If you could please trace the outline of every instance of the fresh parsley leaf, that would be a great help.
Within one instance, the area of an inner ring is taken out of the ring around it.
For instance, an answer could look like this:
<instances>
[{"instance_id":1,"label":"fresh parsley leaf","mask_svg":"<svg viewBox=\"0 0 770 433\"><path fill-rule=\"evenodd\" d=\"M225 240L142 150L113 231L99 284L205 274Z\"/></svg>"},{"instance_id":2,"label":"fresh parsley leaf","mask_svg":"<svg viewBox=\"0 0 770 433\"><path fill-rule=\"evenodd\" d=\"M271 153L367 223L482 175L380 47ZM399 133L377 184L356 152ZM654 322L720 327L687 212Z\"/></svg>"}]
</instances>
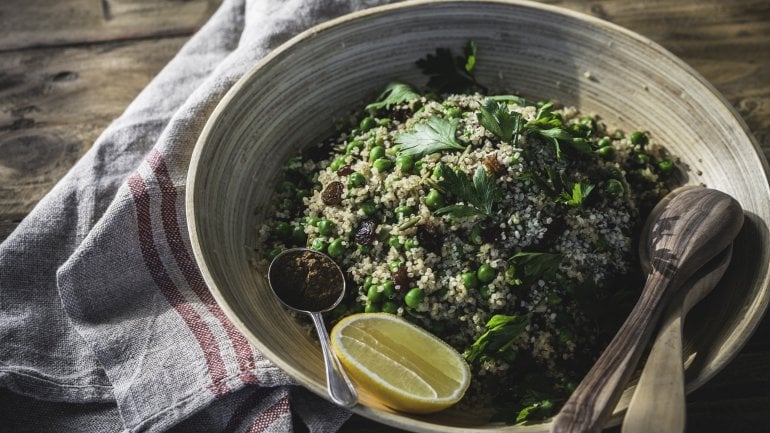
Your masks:
<instances>
[{"instance_id":1,"label":"fresh parsley leaf","mask_svg":"<svg viewBox=\"0 0 770 433\"><path fill-rule=\"evenodd\" d=\"M477 46L474 41L468 41L465 48L464 52L465 56L465 63L464 68L466 72L472 76L474 72L475 68L476 60Z\"/></svg>"},{"instance_id":2,"label":"fresh parsley leaf","mask_svg":"<svg viewBox=\"0 0 770 433\"><path fill-rule=\"evenodd\" d=\"M561 261L561 254L555 253L527 252L519 252L509 259L524 276L529 279L535 278L542 279L546 279L553 278L557 272Z\"/></svg>"},{"instance_id":3,"label":"fresh parsley leaf","mask_svg":"<svg viewBox=\"0 0 770 433\"><path fill-rule=\"evenodd\" d=\"M543 419L552 414L554 407L552 400L543 400L537 401L526 406L519 411L516 417L516 423L523 423L535 419Z\"/></svg>"},{"instance_id":4,"label":"fresh parsley leaf","mask_svg":"<svg viewBox=\"0 0 770 433\"><path fill-rule=\"evenodd\" d=\"M445 165L441 165L440 170L442 178L438 185L464 203L463 205L456 204L443 207L435 211L436 214L449 214L458 218L479 214L490 216L495 202L499 201L501 194L495 178L487 174L484 168L480 164L477 168L473 178L461 171L456 171Z\"/></svg>"},{"instance_id":5,"label":"fresh parsley leaf","mask_svg":"<svg viewBox=\"0 0 770 433\"><path fill-rule=\"evenodd\" d=\"M528 106L535 105L535 103L529 100L519 96L513 95L493 95L486 98L499 102L509 102L513 103L522 107Z\"/></svg>"},{"instance_id":6,"label":"fresh parsley leaf","mask_svg":"<svg viewBox=\"0 0 770 433\"><path fill-rule=\"evenodd\" d=\"M407 84L397 82L389 83L378 98L377 102L372 103L364 107L368 110L388 109L393 106L412 101L420 98L420 94L416 92Z\"/></svg>"},{"instance_id":7,"label":"fresh parsley leaf","mask_svg":"<svg viewBox=\"0 0 770 433\"><path fill-rule=\"evenodd\" d=\"M571 195L566 192L562 193L562 196L566 204L573 206L581 206L585 200L592 191L594 189L594 185L580 182L577 182L572 185Z\"/></svg>"},{"instance_id":8,"label":"fresh parsley leaf","mask_svg":"<svg viewBox=\"0 0 770 433\"><path fill-rule=\"evenodd\" d=\"M466 148L458 142L455 137L458 123L458 119L448 119L435 116L428 118L427 123L419 123L414 126L414 130L410 132L403 132L396 135L396 142L399 146L399 153L414 156L418 158L424 155L430 154L444 150L462 150Z\"/></svg>"},{"instance_id":9,"label":"fresh parsley leaf","mask_svg":"<svg viewBox=\"0 0 770 433\"><path fill-rule=\"evenodd\" d=\"M512 362L516 355L516 341L526 328L529 322L529 315L518 316L516 315L493 315L486 324L487 331L483 334L466 350L465 355L468 362L482 361L486 359L503 359Z\"/></svg>"},{"instance_id":10,"label":"fresh parsley leaf","mask_svg":"<svg viewBox=\"0 0 770 433\"><path fill-rule=\"evenodd\" d=\"M476 87L486 93L486 88L477 82L474 75L477 55L475 43L469 42L465 48L463 57L453 57L451 50L444 48L437 48L435 54L429 54L415 63L429 78L427 87L439 93L464 93Z\"/></svg>"},{"instance_id":11,"label":"fresh parsley leaf","mask_svg":"<svg viewBox=\"0 0 770 433\"><path fill-rule=\"evenodd\" d=\"M477 115L477 119L482 126L502 140L517 145L519 136L523 127L521 114L510 110L505 102L501 103L489 98L484 106L480 107L480 111Z\"/></svg>"}]
</instances>

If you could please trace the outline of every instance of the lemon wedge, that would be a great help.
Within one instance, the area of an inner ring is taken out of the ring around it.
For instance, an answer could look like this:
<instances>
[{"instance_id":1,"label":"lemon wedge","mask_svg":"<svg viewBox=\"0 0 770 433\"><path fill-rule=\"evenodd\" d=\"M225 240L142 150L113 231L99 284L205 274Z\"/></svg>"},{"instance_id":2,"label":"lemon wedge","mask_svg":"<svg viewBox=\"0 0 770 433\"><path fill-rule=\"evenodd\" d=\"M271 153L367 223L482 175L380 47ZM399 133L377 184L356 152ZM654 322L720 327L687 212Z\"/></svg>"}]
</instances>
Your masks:
<instances>
[{"instance_id":1,"label":"lemon wedge","mask_svg":"<svg viewBox=\"0 0 770 433\"><path fill-rule=\"evenodd\" d=\"M386 313L362 313L345 317L336 324L331 332L331 345L346 370L358 385L366 389L388 406L399 411L418 414L430 413L442 410L456 403L462 398L470 383L470 369L462 356L449 345L423 329L397 316Z\"/></svg>"}]
</instances>

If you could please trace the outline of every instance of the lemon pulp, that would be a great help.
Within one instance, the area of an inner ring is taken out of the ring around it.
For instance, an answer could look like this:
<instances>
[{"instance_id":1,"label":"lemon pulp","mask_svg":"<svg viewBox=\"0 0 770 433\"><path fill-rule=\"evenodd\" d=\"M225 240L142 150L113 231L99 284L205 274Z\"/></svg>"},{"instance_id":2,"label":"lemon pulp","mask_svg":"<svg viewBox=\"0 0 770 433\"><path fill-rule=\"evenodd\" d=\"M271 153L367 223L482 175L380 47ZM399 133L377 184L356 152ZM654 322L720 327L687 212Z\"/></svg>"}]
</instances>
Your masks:
<instances>
[{"instance_id":1,"label":"lemon pulp","mask_svg":"<svg viewBox=\"0 0 770 433\"><path fill-rule=\"evenodd\" d=\"M468 387L470 380L469 367L461 355L446 343L424 330L394 315L385 313L364 313L348 316L337 323L331 333L331 345L345 368L357 384L365 388L391 408L410 413L431 413L447 408L461 399Z\"/></svg>"}]
</instances>

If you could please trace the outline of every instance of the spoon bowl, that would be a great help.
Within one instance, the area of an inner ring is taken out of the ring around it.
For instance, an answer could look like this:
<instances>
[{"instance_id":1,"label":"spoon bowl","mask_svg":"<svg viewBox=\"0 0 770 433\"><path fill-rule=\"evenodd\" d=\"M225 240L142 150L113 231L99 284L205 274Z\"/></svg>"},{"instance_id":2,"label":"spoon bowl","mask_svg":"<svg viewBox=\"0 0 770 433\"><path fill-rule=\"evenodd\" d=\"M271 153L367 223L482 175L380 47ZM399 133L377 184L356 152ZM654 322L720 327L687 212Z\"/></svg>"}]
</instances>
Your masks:
<instances>
[{"instance_id":1,"label":"spoon bowl","mask_svg":"<svg viewBox=\"0 0 770 433\"><path fill-rule=\"evenodd\" d=\"M293 248L281 252L271 261L268 271L268 282L273 292L283 305L293 310L310 315L319 338L322 350L325 367L328 394L333 402L343 407L350 408L357 404L358 398L356 391L337 357L331 349L329 336L324 324L321 313L332 309L340 303L345 293L345 279L342 270L330 257L322 253L305 248Z\"/></svg>"}]
</instances>

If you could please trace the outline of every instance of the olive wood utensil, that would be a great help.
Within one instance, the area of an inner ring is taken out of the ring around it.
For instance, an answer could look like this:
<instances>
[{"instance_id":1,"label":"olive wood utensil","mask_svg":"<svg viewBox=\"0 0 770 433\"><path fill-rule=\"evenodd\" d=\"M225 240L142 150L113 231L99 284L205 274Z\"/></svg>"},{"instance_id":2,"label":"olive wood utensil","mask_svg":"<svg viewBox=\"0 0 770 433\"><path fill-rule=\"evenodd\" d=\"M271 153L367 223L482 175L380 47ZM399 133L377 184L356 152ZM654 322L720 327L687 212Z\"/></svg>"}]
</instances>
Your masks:
<instances>
[{"instance_id":1,"label":"olive wood utensil","mask_svg":"<svg viewBox=\"0 0 770 433\"><path fill-rule=\"evenodd\" d=\"M738 202L727 194L708 188L687 190L672 198L654 223L651 232L651 269L639 300L611 342L570 397L554 420L551 429L551 433L599 432L610 415L652 334L655 324L677 290L701 267L730 245L743 224L743 211Z\"/></svg>"},{"instance_id":2,"label":"olive wood utensil","mask_svg":"<svg viewBox=\"0 0 770 433\"><path fill-rule=\"evenodd\" d=\"M728 267L732 256L732 246L730 246L687 281L666 311L634 392L623 420L621 431L625 433L647 433L654 430L663 433L684 432L686 416L683 351L682 336L684 319L688 311L715 287ZM661 200L650 213L641 232L639 246L639 259L643 272L650 272L650 233L653 223L673 197L686 190L700 187L694 186L684 186L674 190Z\"/></svg>"},{"instance_id":3,"label":"olive wood utensil","mask_svg":"<svg viewBox=\"0 0 770 433\"><path fill-rule=\"evenodd\" d=\"M726 271L732 256L732 245L696 273L682 288L671 304L664 315L660 329L649 354L624 418L621 433L648 433L654 431L660 433L684 433L686 420L684 369L682 335L684 319L688 311L715 287Z\"/></svg>"}]
</instances>

